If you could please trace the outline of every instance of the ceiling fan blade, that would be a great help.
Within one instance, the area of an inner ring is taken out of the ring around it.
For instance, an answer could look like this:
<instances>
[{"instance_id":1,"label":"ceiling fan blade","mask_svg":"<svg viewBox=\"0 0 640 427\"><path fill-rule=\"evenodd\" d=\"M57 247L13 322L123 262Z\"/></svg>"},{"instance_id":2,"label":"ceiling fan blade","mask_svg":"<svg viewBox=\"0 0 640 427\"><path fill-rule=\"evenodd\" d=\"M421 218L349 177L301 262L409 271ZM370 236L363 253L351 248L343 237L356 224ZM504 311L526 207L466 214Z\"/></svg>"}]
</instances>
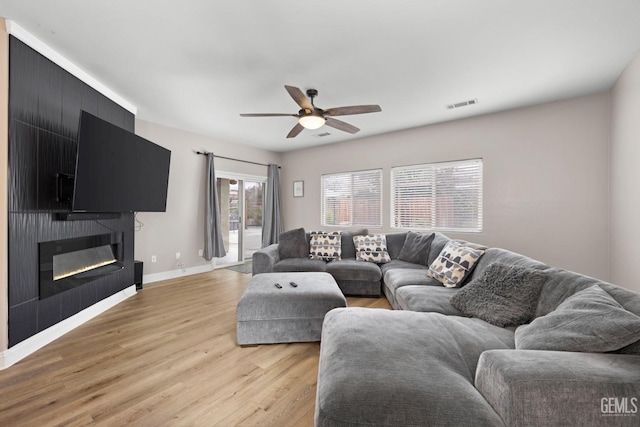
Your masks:
<instances>
[{"instance_id":1,"label":"ceiling fan blade","mask_svg":"<svg viewBox=\"0 0 640 427\"><path fill-rule=\"evenodd\" d=\"M240 116L245 117L265 117L286 116L291 116L298 117L298 116L294 114L280 113L241 113Z\"/></svg>"},{"instance_id":2,"label":"ceiling fan blade","mask_svg":"<svg viewBox=\"0 0 640 427\"><path fill-rule=\"evenodd\" d=\"M339 107L327 109L324 110L324 114L330 116L351 115L378 112L382 111L379 105L360 105L358 106L353 106Z\"/></svg>"},{"instance_id":3,"label":"ceiling fan blade","mask_svg":"<svg viewBox=\"0 0 640 427\"><path fill-rule=\"evenodd\" d=\"M313 111L314 108L310 101L299 88L285 85L285 88L289 94L300 107L307 110Z\"/></svg>"},{"instance_id":4,"label":"ceiling fan blade","mask_svg":"<svg viewBox=\"0 0 640 427\"><path fill-rule=\"evenodd\" d=\"M298 123L291 129L292 130L288 133L287 138L293 138L297 136L304 128L303 126Z\"/></svg>"},{"instance_id":5,"label":"ceiling fan blade","mask_svg":"<svg viewBox=\"0 0 640 427\"><path fill-rule=\"evenodd\" d=\"M352 125L340 120L334 119L330 117L326 117L326 119L325 124L329 126L349 133L353 134L357 133L360 129Z\"/></svg>"}]
</instances>

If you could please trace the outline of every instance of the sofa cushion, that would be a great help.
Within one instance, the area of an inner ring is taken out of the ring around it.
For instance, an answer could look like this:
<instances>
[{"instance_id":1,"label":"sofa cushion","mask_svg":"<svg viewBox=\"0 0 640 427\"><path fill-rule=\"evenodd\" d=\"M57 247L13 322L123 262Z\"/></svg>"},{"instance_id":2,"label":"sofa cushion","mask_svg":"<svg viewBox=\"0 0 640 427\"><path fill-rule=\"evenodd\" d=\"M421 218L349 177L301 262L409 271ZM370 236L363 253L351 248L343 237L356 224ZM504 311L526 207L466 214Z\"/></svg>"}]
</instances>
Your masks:
<instances>
[{"instance_id":1,"label":"sofa cushion","mask_svg":"<svg viewBox=\"0 0 640 427\"><path fill-rule=\"evenodd\" d=\"M309 258L315 260L321 260L328 261L341 259L341 232L337 231L333 232L312 231L310 234L310 247Z\"/></svg>"},{"instance_id":2,"label":"sofa cushion","mask_svg":"<svg viewBox=\"0 0 640 427\"><path fill-rule=\"evenodd\" d=\"M427 266L430 266L436 259L439 255L442 250L451 239L439 232L435 232L434 237L431 243L430 254L429 252L428 262Z\"/></svg>"},{"instance_id":3,"label":"sofa cushion","mask_svg":"<svg viewBox=\"0 0 640 427\"><path fill-rule=\"evenodd\" d=\"M640 358L634 356L552 351L518 350L487 350L481 355L477 366L475 383L477 388L491 405L500 415L506 426L568 426L637 427L640 421L629 396L640 397ZM623 403L625 395L628 412L609 410L605 407L611 397L624 397L615 401Z\"/></svg>"},{"instance_id":4,"label":"sofa cushion","mask_svg":"<svg viewBox=\"0 0 640 427\"><path fill-rule=\"evenodd\" d=\"M614 351L640 340L640 317L626 310L619 304L605 291L596 284L569 297L552 312L536 319L531 324L521 326L516 330L515 339L517 349L570 351L581 352L603 352Z\"/></svg>"},{"instance_id":5,"label":"sofa cushion","mask_svg":"<svg viewBox=\"0 0 640 427\"><path fill-rule=\"evenodd\" d=\"M446 288L441 286L407 285L397 289L395 296L397 305L400 309L421 312L431 312L457 316L464 316L464 314L454 307L450 302L451 297L460 290L457 288Z\"/></svg>"},{"instance_id":6,"label":"sofa cushion","mask_svg":"<svg viewBox=\"0 0 640 427\"><path fill-rule=\"evenodd\" d=\"M367 263L355 260L346 260L344 259L332 261L326 264L326 271L332 275L337 280L379 281L381 280L382 274L380 269L375 263Z\"/></svg>"},{"instance_id":7,"label":"sofa cushion","mask_svg":"<svg viewBox=\"0 0 640 427\"><path fill-rule=\"evenodd\" d=\"M528 257L524 255L500 248L487 248L482 256L475 265L471 274L467 279L467 283L480 276L488 266L496 262L508 265L515 265L543 270L549 268L548 266L541 262Z\"/></svg>"},{"instance_id":8,"label":"sofa cushion","mask_svg":"<svg viewBox=\"0 0 640 427\"><path fill-rule=\"evenodd\" d=\"M392 259L390 262L379 265L383 273L383 276L389 271L397 269L408 269L421 270L426 278L428 267L423 265L410 263L402 261L396 259Z\"/></svg>"},{"instance_id":9,"label":"sofa cushion","mask_svg":"<svg viewBox=\"0 0 640 427\"><path fill-rule=\"evenodd\" d=\"M411 263L420 264L427 266L429 266L428 259L431 243L434 238L434 233L426 234L416 233L412 231L409 231L406 238L403 246L397 258L399 260Z\"/></svg>"},{"instance_id":10,"label":"sofa cushion","mask_svg":"<svg viewBox=\"0 0 640 427\"><path fill-rule=\"evenodd\" d=\"M363 426L367 425L404 426L489 426L504 425L500 418L473 385L477 361L482 352L490 349L513 348L513 332L479 320L438 314L365 308L338 308L327 313L323 326L318 376L315 420L317 426ZM459 410L462 403L465 411Z\"/></svg>"},{"instance_id":11,"label":"sofa cushion","mask_svg":"<svg viewBox=\"0 0 640 427\"><path fill-rule=\"evenodd\" d=\"M396 260L404 244L406 238L407 232L400 232L398 233L389 233L385 234L387 244L387 248L392 260Z\"/></svg>"},{"instance_id":12,"label":"sofa cushion","mask_svg":"<svg viewBox=\"0 0 640 427\"><path fill-rule=\"evenodd\" d=\"M419 269L413 268L397 268L384 272L384 280L385 286L392 294L394 296L399 288L406 286L415 285L425 286L426 285L441 287L441 283L434 279L427 276L426 271L427 273L426 267L422 266L423 268Z\"/></svg>"},{"instance_id":13,"label":"sofa cushion","mask_svg":"<svg viewBox=\"0 0 640 427\"><path fill-rule=\"evenodd\" d=\"M353 241L355 245L355 256L356 260L382 264L391 261L386 244L386 239L384 234L370 234L366 235L353 237Z\"/></svg>"},{"instance_id":14,"label":"sofa cushion","mask_svg":"<svg viewBox=\"0 0 640 427\"><path fill-rule=\"evenodd\" d=\"M390 233L386 234L387 245L388 251L392 260L397 260L400 253L404 245L408 232L402 232L398 233ZM426 266L428 266L432 263L443 248L450 239L442 233L435 232L431 244L429 252L428 259Z\"/></svg>"},{"instance_id":15,"label":"sofa cushion","mask_svg":"<svg viewBox=\"0 0 640 427\"><path fill-rule=\"evenodd\" d=\"M306 258L308 255L308 246L306 238L306 234L304 228L299 228L297 229L289 230L280 234L279 237L278 250L280 259L297 258Z\"/></svg>"},{"instance_id":16,"label":"sofa cushion","mask_svg":"<svg viewBox=\"0 0 640 427\"><path fill-rule=\"evenodd\" d=\"M640 316L640 294L588 276L562 269L553 267L547 269L548 279L543 286L536 312L536 317L544 316L557 308L562 302L576 293L592 286L597 285L604 290L619 304L626 310ZM626 354L635 354L640 355L640 340L639 340L615 352Z\"/></svg>"},{"instance_id":17,"label":"sofa cushion","mask_svg":"<svg viewBox=\"0 0 640 427\"><path fill-rule=\"evenodd\" d=\"M368 229L362 229L355 231L341 231L341 259L355 259L355 254L356 252L353 238L356 236L368 235Z\"/></svg>"},{"instance_id":18,"label":"sofa cushion","mask_svg":"<svg viewBox=\"0 0 640 427\"><path fill-rule=\"evenodd\" d=\"M449 241L444 247L438 256L429 267L428 275L438 280L446 287L460 287L463 283L465 279L470 273L475 264L483 254L485 250L475 249L469 246L463 246L460 242Z\"/></svg>"},{"instance_id":19,"label":"sofa cushion","mask_svg":"<svg viewBox=\"0 0 640 427\"><path fill-rule=\"evenodd\" d=\"M536 317L543 316L553 311L565 300L580 291L588 288L594 285L598 285L627 310L635 314L640 316L640 294L602 281L598 279L563 269L553 267L546 270L548 275L548 279L543 286L536 312Z\"/></svg>"},{"instance_id":20,"label":"sofa cushion","mask_svg":"<svg viewBox=\"0 0 640 427\"><path fill-rule=\"evenodd\" d=\"M320 260L314 260L307 258L289 258L287 259L281 260L275 263L273 267L273 272L327 272L327 262Z\"/></svg>"},{"instance_id":21,"label":"sofa cushion","mask_svg":"<svg viewBox=\"0 0 640 427\"><path fill-rule=\"evenodd\" d=\"M477 317L499 327L517 326L528 322L533 318L542 286L546 278L544 272L534 269L497 263L489 265L481 276L471 281L451 297L451 304L467 316Z\"/></svg>"}]
</instances>

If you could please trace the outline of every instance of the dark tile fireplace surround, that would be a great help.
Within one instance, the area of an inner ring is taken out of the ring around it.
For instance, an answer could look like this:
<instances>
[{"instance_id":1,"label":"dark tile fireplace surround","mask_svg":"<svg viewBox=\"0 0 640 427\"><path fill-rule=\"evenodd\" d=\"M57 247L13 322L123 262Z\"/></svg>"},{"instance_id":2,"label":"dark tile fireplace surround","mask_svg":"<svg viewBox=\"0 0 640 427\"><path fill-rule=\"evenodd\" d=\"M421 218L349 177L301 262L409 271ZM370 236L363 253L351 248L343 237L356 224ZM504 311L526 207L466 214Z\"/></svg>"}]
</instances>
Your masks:
<instances>
[{"instance_id":1,"label":"dark tile fireplace surround","mask_svg":"<svg viewBox=\"0 0 640 427\"><path fill-rule=\"evenodd\" d=\"M8 272L9 348L57 323L134 284L133 251L134 247L133 214L126 213L115 219L65 221L57 219L70 211L68 202L56 201L56 174L73 174L75 170L76 145L80 111L84 110L130 131L134 131L134 115L15 38L11 35L9 57L9 189L8 195L9 217L9 267ZM73 269L79 256L81 264L96 256L99 260L97 264L108 263L94 270L84 271L82 264L71 276L53 280L54 269Z\"/></svg>"}]
</instances>

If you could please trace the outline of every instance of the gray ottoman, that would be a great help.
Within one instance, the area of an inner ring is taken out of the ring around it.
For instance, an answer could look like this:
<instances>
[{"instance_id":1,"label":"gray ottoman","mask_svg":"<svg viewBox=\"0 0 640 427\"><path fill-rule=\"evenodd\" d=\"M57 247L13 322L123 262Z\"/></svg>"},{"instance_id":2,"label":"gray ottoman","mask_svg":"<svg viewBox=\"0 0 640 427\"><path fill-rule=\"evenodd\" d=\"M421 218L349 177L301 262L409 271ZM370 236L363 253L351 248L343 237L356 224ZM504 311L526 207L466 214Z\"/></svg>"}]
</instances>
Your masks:
<instances>
[{"instance_id":1,"label":"gray ottoman","mask_svg":"<svg viewBox=\"0 0 640 427\"><path fill-rule=\"evenodd\" d=\"M346 300L332 276L325 272L282 273L264 273L253 276L245 292L238 303L236 312L237 320L237 343L241 345L320 341L323 320L326 313L335 308L347 306ZM290 282L294 282L298 287L291 286ZM276 283L280 284L281 288L275 287Z\"/></svg>"}]
</instances>

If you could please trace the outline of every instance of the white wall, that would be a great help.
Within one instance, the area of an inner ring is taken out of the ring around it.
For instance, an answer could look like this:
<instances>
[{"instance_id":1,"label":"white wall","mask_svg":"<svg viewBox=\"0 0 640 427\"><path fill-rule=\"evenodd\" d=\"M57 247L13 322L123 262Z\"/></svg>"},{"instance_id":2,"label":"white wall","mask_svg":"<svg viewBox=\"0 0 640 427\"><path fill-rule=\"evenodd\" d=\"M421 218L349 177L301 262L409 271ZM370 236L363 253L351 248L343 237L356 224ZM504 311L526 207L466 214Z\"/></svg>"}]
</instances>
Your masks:
<instances>
[{"instance_id":1,"label":"white wall","mask_svg":"<svg viewBox=\"0 0 640 427\"><path fill-rule=\"evenodd\" d=\"M640 218L640 53L628 66L612 89L612 122L610 160L610 205L611 209L610 246L610 278L612 282L630 289L640 292L640 229L638 225Z\"/></svg>"},{"instance_id":2,"label":"white wall","mask_svg":"<svg viewBox=\"0 0 640 427\"><path fill-rule=\"evenodd\" d=\"M137 119L136 124L136 134L172 151L168 192L167 209L165 213L138 213L137 218L145 224L135 235L135 258L144 262L144 275L168 273L180 274L181 270L177 264L175 253L180 251L183 264L187 272L210 266L210 262L198 256L198 250L203 249L205 180L206 157L194 153L195 150L212 152L217 155L261 163L280 163L280 154L264 150L226 142ZM215 159L216 170L252 175L267 175L267 167L222 159ZM157 263L151 262L151 255L156 255Z\"/></svg>"},{"instance_id":3,"label":"white wall","mask_svg":"<svg viewBox=\"0 0 640 427\"><path fill-rule=\"evenodd\" d=\"M389 190L390 168L395 166L473 158L484 158L484 228L481 234L447 234L451 236L519 252L553 265L608 280L608 146L610 126L609 117L609 92L571 100L413 129L337 144L283 153L282 186L285 228L321 229L320 220L320 176L327 173L382 168L384 176L384 228L375 231L389 232L390 216ZM304 180L305 193L303 198L292 198L292 184L293 180Z\"/></svg>"}]
</instances>

